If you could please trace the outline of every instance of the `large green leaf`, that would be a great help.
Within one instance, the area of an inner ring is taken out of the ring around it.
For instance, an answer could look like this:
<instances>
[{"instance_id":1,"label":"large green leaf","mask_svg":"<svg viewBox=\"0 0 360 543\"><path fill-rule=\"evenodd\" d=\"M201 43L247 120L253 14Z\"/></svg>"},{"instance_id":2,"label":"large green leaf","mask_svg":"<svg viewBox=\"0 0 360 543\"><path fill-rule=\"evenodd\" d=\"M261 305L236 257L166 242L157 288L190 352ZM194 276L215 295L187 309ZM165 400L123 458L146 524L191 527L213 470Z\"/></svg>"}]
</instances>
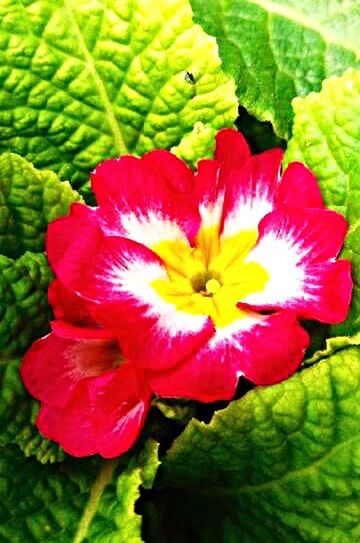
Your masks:
<instances>
[{"instance_id":1,"label":"large green leaf","mask_svg":"<svg viewBox=\"0 0 360 543\"><path fill-rule=\"evenodd\" d=\"M292 120L291 101L293 97L306 95L311 91L320 89L322 80L334 74L339 75L349 66L357 66L359 62L360 44L360 5L357 1L338 0L333 2L306 0L301 1L293 0L191 0L196 22L200 23L207 32L217 38L225 72L234 76L237 83L237 93L241 104L261 120L271 121L278 135L288 138Z\"/></svg>"},{"instance_id":2,"label":"large green leaf","mask_svg":"<svg viewBox=\"0 0 360 543\"><path fill-rule=\"evenodd\" d=\"M34 163L36 167L53 169L63 179L70 179L75 187L81 187L88 179L89 171L103 159L128 152L141 154L155 147L171 147L180 143L182 137L191 132L196 121L215 129L232 125L238 113L234 83L221 72L216 42L192 22L192 13L188 0L149 1L145 0L80 0L73 2L66 0L33 0L22 2L15 0L0 0L0 61L2 67L0 71L0 133L1 149L14 150Z\"/></svg>"},{"instance_id":3,"label":"large green leaf","mask_svg":"<svg viewBox=\"0 0 360 543\"><path fill-rule=\"evenodd\" d=\"M2 356L11 356L23 353L33 340L39 337L48 330L48 323L50 315L47 300L47 289L52 276L45 254L35 254L27 252L16 261L0 254L0 352Z\"/></svg>"},{"instance_id":4,"label":"large green leaf","mask_svg":"<svg viewBox=\"0 0 360 543\"><path fill-rule=\"evenodd\" d=\"M314 172L318 179L326 205L344 214L351 224L360 218L360 71L349 69L342 76L337 78L333 77L323 82L321 92L309 94L306 98L294 98L293 105L295 117L293 131L293 136L289 142L286 157L287 162L297 160L303 162Z\"/></svg>"},{"instance_id":5,"label":"large green leaf","mask_svg":"<svg viewBox=\"0 0 360 543\"><path fill-rule=\"evenodd\" d=\"M0 540L5 543L96 543L141 543L141 517L135 513L134 506L140 494L140 485L150 489L158 464L156 444L150 441L142 453L134 452L116 460L106 461L97 459L83 460L68 459L60 465L44 466L32 459L25 459L17 448L9 447L0 449Z\"/></svg>"},{"instance_id":6,"label":"large green leaf","mask_svg":"<svg viewBox=\"0 0 360 543\"><path fill-rule=\"evenodd\" d=\"M327 206L344 214L351 225L342 255L352 260L352 269L355 286L351 311L346 322L332 329L332 335L350 334L360 330L360 216L360 72L350 69L343 76L324 81L321 92L309 94L306 98L296 98L293 102L295 117L293 136L289 143L286 158L287 162L298 160L307 164L317 176Z\"/></svg>"},{"instance_id":7,"label":"large green leaf","mask_svg":"<svg viewBox=\"0 0 360 543\"><path fill-rule=\"evenodd\" d=\"M27 250L35 252L40 252L44 250L44 238L47 224L56 218L67 213L71 203L80 200L80 196L70 186L67 182L61 182L54 172L46 171L39 171L30 163L20 156L10 153L3 153L0 157L0 253L13 258L19 257Z\"/></svg>"},{"instance_id":8,"label":"large green leaf","mask_svg":"<svg viewBox=\"0 0 360 543\"><path fill-rule=\"evenodd\" d=\"M179 543L186 541L210 543L353 543L360 540L360 382L359 347L345 347L318 364L302 371L283 383L271 387L257 388L215 415L209 425L193 420L167 454L156 488L155 499L150 505L153 531L151 541Z\"/></svg>"}]
</instances>

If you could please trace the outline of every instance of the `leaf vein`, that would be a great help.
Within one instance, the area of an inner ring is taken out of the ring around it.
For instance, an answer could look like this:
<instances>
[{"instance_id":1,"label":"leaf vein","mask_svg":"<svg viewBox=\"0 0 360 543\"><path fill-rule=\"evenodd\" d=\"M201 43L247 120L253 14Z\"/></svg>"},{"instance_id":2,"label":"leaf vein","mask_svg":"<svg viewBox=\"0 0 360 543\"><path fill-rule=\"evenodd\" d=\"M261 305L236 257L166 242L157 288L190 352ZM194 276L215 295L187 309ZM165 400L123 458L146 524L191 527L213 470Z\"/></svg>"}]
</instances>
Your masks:
<instances>
[{"instance_id":1,"label":"leaf vein","mask_svg":"<svg viewBox=\"0 0 360 543\"><path fill-rule=\"evenodd\" d=\"M64 0L64 5L70 21L79 40L79 46L84 56L84 59L91 75L98 90L100 97L103 102L108 121L114 137L114 147L119 155L127 153L127 148L123 139L120 128L104 84L96 69L94 61L87 47L78 24L74 15L70 0Z\"/></svg>"}]
</instances>

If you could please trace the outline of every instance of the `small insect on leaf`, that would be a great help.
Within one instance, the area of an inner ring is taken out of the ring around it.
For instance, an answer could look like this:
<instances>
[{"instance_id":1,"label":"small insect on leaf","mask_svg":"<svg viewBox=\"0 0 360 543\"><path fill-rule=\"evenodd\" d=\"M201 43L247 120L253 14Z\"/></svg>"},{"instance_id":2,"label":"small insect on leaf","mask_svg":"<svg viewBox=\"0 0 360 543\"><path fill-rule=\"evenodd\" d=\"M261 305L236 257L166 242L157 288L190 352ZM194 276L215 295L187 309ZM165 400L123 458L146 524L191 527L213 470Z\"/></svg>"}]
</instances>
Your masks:
<instances>
[{"instance_id":1,"label":"small insect on leaf","mask_svg":"<svg viewBox=\"0 0 360 543\"><path fill-rule=\"evenodd\" d=\"M184 78L187 83L191 84L195 84L195 80L193 74L190 72L186 71L185 74Z\"/></svg>"}]
</instances>

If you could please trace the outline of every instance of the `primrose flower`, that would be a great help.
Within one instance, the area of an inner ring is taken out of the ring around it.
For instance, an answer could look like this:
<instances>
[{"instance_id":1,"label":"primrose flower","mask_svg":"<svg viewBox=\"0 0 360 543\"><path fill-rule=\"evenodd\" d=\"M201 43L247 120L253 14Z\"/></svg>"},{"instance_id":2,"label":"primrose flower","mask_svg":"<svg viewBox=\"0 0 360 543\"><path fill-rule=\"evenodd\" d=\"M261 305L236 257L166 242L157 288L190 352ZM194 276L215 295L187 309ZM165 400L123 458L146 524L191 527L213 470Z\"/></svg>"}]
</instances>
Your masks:
<instances>
[{"instance_id":1,"label":"primrose flower","mask_svg":"<svg viewBox=\"0 0 360 543\"><path fill-rule=\"evenodd\" d=\"M120 371L131 373L133 380L140 379L132 405L147 405L147 387L159 396L188 398L206 402L233 398L240 375L259 385L275 383L291 375L300 364L309 340L299 320L313 319L326 323L335 323L345 319L349 306L352 286L349 261L335 259L343 243L347 225L341 214L325 209L316 180L310 171L299 163L293 163L281 174L282 150L276 149L252 156L242 134L226 128L218 133L214 160L200 160L196 173L168 151L152 151L139 158L128 156L106 161L97 167L90 179L99 205L94 208L74 203L69 215L50 223L47 238L48 258L59 281L88 311L77 331L58 314L53 333L60 337L52 355L49 336L35 344L24 363L23 377L30 391L45 402L58 394L68 396L67 370L57 370L57 365L75 364L66 342L89 341L91 334L106 334L106 350L117 341L127 362L117 368L111 355L102 356L100 348L91 358L96 376L80 381L82 400L73 390L70 402L81 402L81 409L71 411L78 422L86 409L98 409L94 402L88 408L85 397L95 397L106 404L106 386L101 379L118 379L111 402L114 406L127 392L129 375L121 382ZM62 399L51 404L55 418L65 403ZM102 384L101 393L89 391L90 384L97 380ZM42 397L30 382L37 379L42 382ZM104 375L97 366L96 355L100 366L110 364L111 368ZM52 391L46 391L45 380Z\"/></svg>"},{"instance_id":2,"label":"primrose flower","mask_svg":"<svg viewBox=\"0 0 360 543\"><path fill-rule=\"evenodd\" d=\"M49 287L49 301L53 308L56 319L52 324L52 333L34 343L23 359L21 373L24 382L31 393L42 402L36 423L40 431L45 437L60 443L65 450L75 456L84 456L99 453L104 457L114 457L125 452L133 445L141 430L150 406L151 392L142 377L143 371L123 359L116 339L109 331L102 328L91 318L91 306L64 287L55 279Z\"/></svg>"}]
</instances>

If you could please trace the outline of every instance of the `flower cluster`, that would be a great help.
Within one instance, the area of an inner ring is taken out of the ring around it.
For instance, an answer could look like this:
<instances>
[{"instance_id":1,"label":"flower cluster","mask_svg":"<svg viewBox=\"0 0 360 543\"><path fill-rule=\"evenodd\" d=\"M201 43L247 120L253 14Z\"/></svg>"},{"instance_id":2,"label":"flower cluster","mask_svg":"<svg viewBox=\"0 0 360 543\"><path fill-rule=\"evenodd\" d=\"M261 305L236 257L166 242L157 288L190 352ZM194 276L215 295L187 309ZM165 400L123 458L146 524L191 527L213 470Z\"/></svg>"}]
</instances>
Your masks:
<instances>
[{"instance_id":1,"label":"flower cluster","mask_svg":"<svg viewBox=\"0 0 360 543\"><path fill-rule=\"evenodd\" d=\"M292 162L281 175L282 150L276 149L252 156L242 134L230 129L218 132L214 160L201 160L195 173L170 152L159 150L150 152L141 158L126 156L101 163L90 177L99 207L74 204L69 215L50 223L47 236L47 255L57 277L48 290L55 317L50 334L34 343L24 358L21 369L22 378L29 391L43 403L36 423L44 435L58 442L71 454L80 456L98 453L105 457L113 457L129 449L139 434L149 409L152 395L187 398L208 402L233 398L240 375L259 385L275 383L291 375L300 364L309 340L298 320L313 319L326 323L337 323L345 318L349 307L352 286L349 261L335 259L343 243L347 225L342 215L325 209L316 179L302 164Z\"/></svg>"}]
</instances>

